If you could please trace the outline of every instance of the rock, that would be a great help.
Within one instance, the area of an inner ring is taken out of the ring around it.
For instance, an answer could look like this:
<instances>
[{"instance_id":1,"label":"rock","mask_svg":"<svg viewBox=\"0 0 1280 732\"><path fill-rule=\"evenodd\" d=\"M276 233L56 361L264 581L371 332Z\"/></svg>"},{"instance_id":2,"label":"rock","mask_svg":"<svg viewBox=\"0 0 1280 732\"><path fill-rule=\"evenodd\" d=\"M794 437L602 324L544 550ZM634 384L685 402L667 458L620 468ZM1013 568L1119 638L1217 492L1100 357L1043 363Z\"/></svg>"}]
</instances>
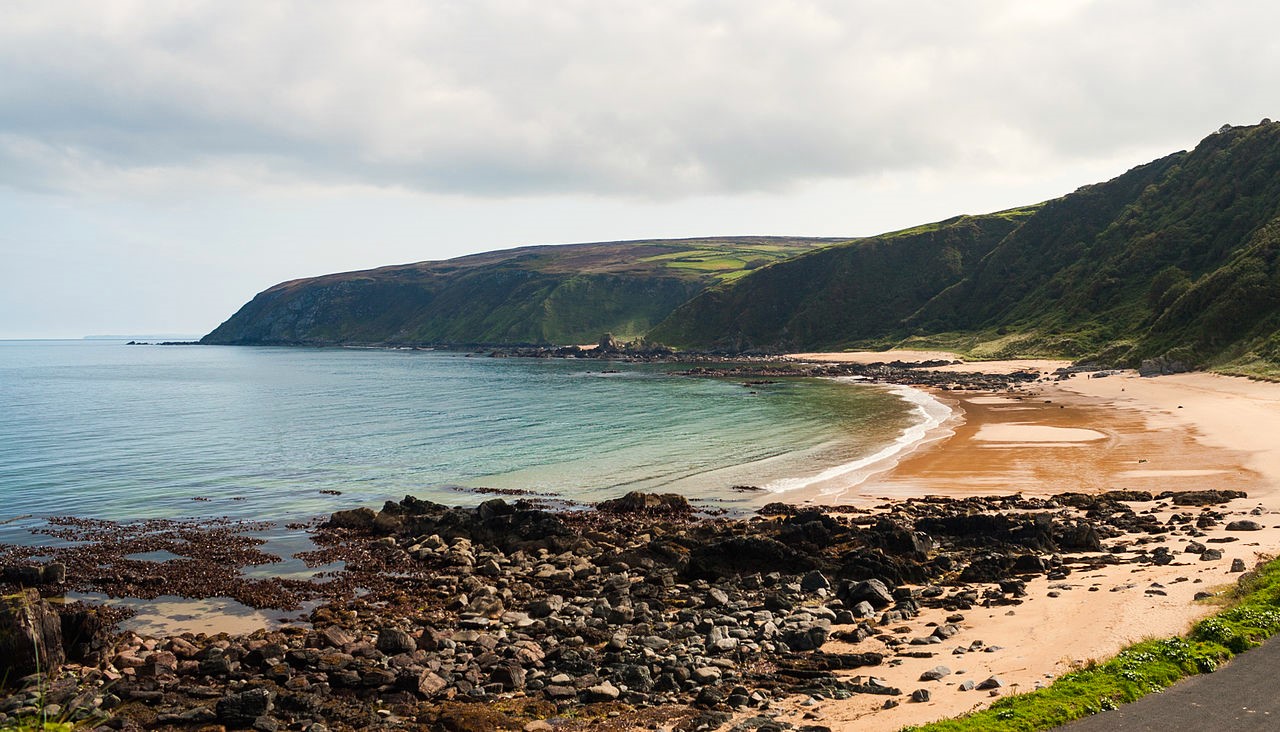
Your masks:
<instances>
[{"instance_id":1,"label":"rock","mask_svg":"<svg viewBox=\"0 0 1280 732\"><path fill-rule=\"evenodd\" d=\"M922 681L934 681L939 680L951 674L951 670L945 666L937 666L922 673L919 680Z\"/></svg>"},{"instance_id":2,"label":"rock","mask_svg":"<svg viewBox=\"0 0 1280 732\"><path fill-rule=\"evenodd\" d=\"M1175 505L1184 506L1200 506L1219 505L1238 498L1247 498L1247 494L1243 491L1231 490L1203 490L1199 491L1184 491L1180 492L1166 491L1155 496L1155 500L1171 500Z\"/></svg>"},{"instance_id":3,"label":"rock","mask_svg":"<svg viewBox=\"0 0 1280 732\"><path fill-rule=\"evenodd\" d=\"M817 570L813 570L805 575L801 580L801 589L807 592L815 592L821 589L830 589L831 585L829 581L823 573Z\"/></svg>"},{"instance_id":4,"label":"rock","mask_svg":"<svg viewBox=\"0 0 1280 732\"><path fill-rule=\"evenodd\" d=\"M739 536L695 548L690 554L685 574L694 579L710 579L761 572L779 572L796 573L813 569L813 560L775 539L761 536Z\"/></svg>"},{"instance_id":5,"label":"rock","mask_svg":"<svg viewBox=\"0 0 1280 732\"><path fill-rule=\"evenodd\" d=\"M653 494L637 491L633 491L620 498L603 501L596 505L597 510L614 513L639 513L669 515L687 515L692 513L693 509L684 496L677 494Z\"/></svg>"},{"instance_id":6,"label":"rock","mask_svg":"<svg viewBox=\"0 0 1280 732\"><path fill-rule=\"evenodd\" d=\"M693 669L692 674L692 679L701 685L713 683L720 680L722 673L719 668L712 666L703 666Z\"/></svg>"},{"instance_id":7,"label":"rock","mask_svg":"<svg viewBox=\"0 0 1280 732\"><path fill-rule=\"evenodd\" d=\"M587 703L609 702L617 700L621 693L619 689L610 682L606 681L603 683L590 687L583 692L582 697L583 701Z\"/></svg>"},{"instance_id":8,"label":"rock","mask_svg":"<svg viewBox=\"0 0 1280 732\"><path fill-rule=\"evenodd\" d=\"M12 595L0 597L0 680L20 678L36 672L52 673L57 671L65 660L61 620L36 589L25 589Z\"/></svg>"},{"instance_id":9,"label":"rock","mask_svg":"<svg viewBox=\"0 0 1280 732\"><path fill-rule=\"evenodd\" d=\"M976 689L981 690L987 690L1000 688L1004 686L1003 681L996 676L992 676L977 684Z\"/></svg>"},{"instance_id":10,"label":"rock","mask_svg":"<svg viewBox=\"0 0 1280 732\"><path fill-rule=\"evenodd\" d=\"M1226 526L1226 530L1231 531L1259 531L1264 528L1262 524L1252 520L1238 520L1229 522Z\"/></svg>"},{"instance_id":11,"label":"rock","mask_svg":"<svg viewBox=\"0 0 1280 732\"><path fill-rule=\"evenodd\" d=\"M861 602L865 602L876 609L881 609L893 604L893 597L889 590L883 582L877 579L870 579L854 583L846 583L841 589L839 596L846 606L852 607Z\"/></svg>"},{"instance_id":12,"label":"rock","mask_svg":"<svg viewBox=\"0 0 1280 732\"><path fill-rule=\"evenodd\" d=\"M781 635L781 640L790 650L799 652L817 650L827 641L830 629L820 624L806 627L785 629Z\"/></svg>"},{"instance_id":13,"label":"rock","mask_svg":"<svg viewBox=\"0 0 1280 732\"><path fill-rule=\"evenodd\" d=\"M40 579L42 584L61 584L65 581L66 575L66 568L65 564L58 562L53 562L42 566Z\"/></svg>"},{"instance_id":14,"label":"rock","mask_svg":"<svg viewBox=\"0 0 1280 732\"><path fill-rule=\"evenodd\" d=\"M1185 362L1163 355L1150 359L1143 359L1140 363L1138 370L1139 375L1143 377L1149 377L1187 372L1193 368Z\"/></svg>"},{"instance_id":15,"label":"rock","mask_svg":"<svg viewBox=\"0 0 1280 732\"><path fill-rule=\"evenodd\" d=\"M714 587L709 590L706 600L706 604L711 607L717 607L729 604L729 596L721 589Z\"/></svg>"},{"instance_id":16,"label":"rock","mask_svg":"<svg viewBox=\"0 0 1280 732\"><path fill-rule=\"evenodd\" d=\"M565 684L550 684L543 689L543 694L550 699L557 700L565 700L574 698L579 694L573 686Z\"/></svg>"},{"instance_id":17,"label":"rock","mask_svg":"<svg viewBox=\"0 0 1280 732\"><path fill-rule=\"evenodd\" d=\"M321 637L327 645L336 648L341 648L347 644L354 642L355 638L349 633L337 625L332 625L326 627L319 631Z\"/></svg>"},{"instance_id":18,"label":"rock","mask_svg":"<svg viewBox=\"0 0 1280 732\"><path fill-rule=\"evenodd\" d=\"M425 697L431 697L445 689L448 685L447 681L436 673L429 671L423 671L419 676L416 682L416 689L419 694Z\"/></svg>"},{"instance_id":19,"label":"rock","mask_svg":"<svg viewBox=\"0 0 1280 732\"><path fill-rule=\"evenodd\" d=\"M1221 550L1217 549L1206 549L1200 556L1200 561L1214 561L1222 559L1223 555Z\"/></svg>"},{"instance_id":20,"label":"rock","mask_svg":"<svg viewBox=\"0 0 1280 732\"><path fill-rule=\"evenodd\" d=\"M490 675L490 682L501 684L504 691L518 691L524 689L526 681L526 671L518 664L513 662L499 665L493 669Z\"/></svg>"},{"instance_id":21,"label":"rock","mask_svg":"<svg viewBox=\"0 0 1280 732\"><path fill-rule=\"evenodd\" d=\"M1246 565L1242 558L1235 558L1232 562L1230 572L1235 573L1240 573L1246 571Z\"/></svg>"},{"instance_id":22,"label":"rock","mask_svg":"<svg viewBox=\"0 0 1280 732\"><path fill-rule=\"evenodd\" d=\"M378 650L388 655L394 655L406 653L413 653L417 648L417 641L405 631L397 628L384 628L377 636L376 646Z\"/></svg>"},{"instance_id":23,"label":"rock","mask_svg":"<svg viewBox=\"0 0 1280 732\"><path fill-rule=\"evenodd\" d=\"M869 618L875 616L875 608L868 602L864 601L860 601L855 604L851 611L852 615L858 619Z\"/></svg>"},{"instance_id":24,"label":"rock","mask_svg":"<svg viewBox=\"0 0 1280 732\"><path fill-rule=\"evenodd\" d=\"M1028 554L1024 554L1016 557L1010 570L1019 574L1035 574L1047 572L1050 568L1049 563L1046 558L1038 555Z\"/></svg>"},{"instance_id":25,"label":"rock","mask_svg":"<svg viewBox=\"0 0 1280 732\"><path fill-rule=\"evenodd\" d=\"M369 508L363 507L354 509L337 511L331 515L330 520L323 526L330 528L349 529L368 532L373 530L377 519L377 514Z\"/></svg>"},{"instance_id":26,"label":"rock","mask_svg":"<svg viewBox=\"0 0 1280 732\"><path fill-rule=\"evenodd\" d=\"M918 689L913 691L910 698L912 702L923 703L930 701L931 695L929 691L925 689Z\"/></svg>"},{"instance_id":27,"label":"rock","mask_svg":"<svg viewBox=\"0 0 1280 732\"><path fill-rule=\"evenodd\" d=\"M265 689L253 689L239 693L231 694L220 699L216 705L217 720L231 728L246 728L252 726L256 719L268 713L273 707L271 692Z\"/></svg>"}]
</instances>

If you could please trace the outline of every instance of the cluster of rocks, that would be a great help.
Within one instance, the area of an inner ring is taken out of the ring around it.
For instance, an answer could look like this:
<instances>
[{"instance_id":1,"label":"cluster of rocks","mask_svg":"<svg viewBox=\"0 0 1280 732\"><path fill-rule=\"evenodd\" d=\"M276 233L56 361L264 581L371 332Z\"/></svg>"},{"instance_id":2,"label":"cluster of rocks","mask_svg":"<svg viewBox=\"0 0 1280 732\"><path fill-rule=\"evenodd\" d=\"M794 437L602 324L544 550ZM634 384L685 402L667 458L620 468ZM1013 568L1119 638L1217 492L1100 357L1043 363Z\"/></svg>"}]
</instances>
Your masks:
<instances>
[{"instance_id":1,"label":"cluster of rocks","mask_svg":"<svg viewBox=\"0 0 1280 732\"><path fill-rule=\"evenodd\" d=\"M596 729L629 729L661 719L678 729L715 729L744 714L771 717L784 697L843 698L858 694L884 695L887 704L928 699L929 689L905 692L877 675L851 675L848 671L892 665L901 657L929 658L959 632L967 609L1022 603L1030 576L1062 579L1080 568L1118 562L1114 545L1156 564L1170 555L1161 535L1195 533L1224 517L1214 507L1235 493L1168 494L1166 504L1204 507L1196 518L1180 512L1167 522L1127 504L1156 498L1140 491L1095 495L1065 493L1045 500L1020 496L916 499L867 509L770 504L746 520L706 517L678 496L632 494L588 510L550 512L530 501L493 499L472 508L449 507L409 497L382 507L337 512L313 534L319 549L304 556L316 565L342 560L344 568L313 583L340 594L311 613L308 627L285 627L237 637L184 635L158 640L126 635L95 655L81 654L61 679L48 658L36 682L61 691L45 698L60 711L87 719L110 715L112 725L184 728L213 723L232 728L316 730L414 724L451 729L517 729L551 719L559 730L592 723ZM947 611L946 621L913 638L902 625L928 607ZM0 715L31 713L30 696L19 690L0 704ZM875 643L876 650L831 652L830 640ZM955 655L999 650L975 641L951 649ZM68 583L84 582L70 563ZM932 671L940 679L952 671L940 665Z\"/></svg>"},{"instance_id":2,"label":"cluster of rocks","mask_svg":"<svg viewBox=\"0 0 1280 732\"><path fill-rule=\"evenodd\" d=\"M933 387L945 391L1005 391L1042 379L1041 373L1034 371L1016 371L1005 374L933 371L922 367L946 363L910 363L896 362L863 364L853 363L808 363L788 361L766 361L749 363L732 363L720 366L699 365L674 373L684 376L726 378L754 380L796 377L857 377L871 382Z\"/></svg>"}]
</instances>

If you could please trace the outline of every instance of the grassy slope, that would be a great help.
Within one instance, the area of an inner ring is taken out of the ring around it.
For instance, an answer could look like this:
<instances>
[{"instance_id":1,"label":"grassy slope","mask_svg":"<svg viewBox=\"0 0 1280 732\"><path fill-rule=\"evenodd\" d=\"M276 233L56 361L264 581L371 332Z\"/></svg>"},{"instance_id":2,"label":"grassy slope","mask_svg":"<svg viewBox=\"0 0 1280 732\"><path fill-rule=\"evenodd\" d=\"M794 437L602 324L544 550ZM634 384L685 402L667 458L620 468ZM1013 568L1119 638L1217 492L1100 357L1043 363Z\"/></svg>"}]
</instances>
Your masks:
<instances>
[{"instance_id":1,"label":"grassy slope","mask_svg":"<svg viewBox=\"0 0 1280 732\"><path fill-rule=\"evenodd\" d=\"M641 335L676 307L704 288L758 267L831 243L836 240L759 237L625 242L523 248L440 261L396 266L285 282L264 291L203 340L208 343L307 344L362 343L389 344L563 343L594 342L606 331L626 338Z\"/></svg>"},{"instance_id":2,"label":"grassy slope","mask_svg":"<svg viewBox=\"0 0 1280 732\"><path fill-rule=\"evenodd\" d=\"M736 349L755 348L834 348L884 337L941 290L961 280L997 243L1034 212L1034 207L984 216L966 216L819 250L755 271L738 282L708 289L681 307L649 334L651 339L674 345Z\"/></svg>"},{"instance_id":3,"label":"grassy slope","mask_svg":"<svg viewBox=\"0 0 1280 732\"><path fill-rule=\"evenodd\" d=\"M1195 364L1214 360L1250 333L1242 326L1275 309L1262 294L1247 303L1206 297L1206 293L1245 273L1232 271L1233 263L1244 251L1255 246L1261 231L1280 213L1280 124L1237 129L1208 137L1192 152L1176 154L1135 169L1108 183L1088 187L1046 205L1039 214L997 247L972 277L938 297L912 319L913 324L942 343L967 341L983 355L1043 354L1079 356L1111 350L1111 356L1134 360L1190 345L1179 354ZM1210 299L1216 300L1219 316L1212 327L1196 313ZM1186 302L1177 300L1195 290Z\"/></svg>"},{"instance_id":4,"label":"grassy slope","mask_svg":"<svg viewBox=\"0 0 1280 732\"><path fill-rule=\"evenodd\" d=\"M1037 207L988 216L966 217L837 247L760 269L730 284L707 291L671 315L650 335L686 347L751 347L809 349L898 346L942 348L981 358L1021 356L1097 356L1122 365L1159 355L1227 371L1272 377L1280 372L1280 279L1277 260L1280 213L1280 123L1228 129L1208 137L1191 152L1179 152ZM1002 232L999 222L1014 224Z\"/></svg>"}]
</instances>

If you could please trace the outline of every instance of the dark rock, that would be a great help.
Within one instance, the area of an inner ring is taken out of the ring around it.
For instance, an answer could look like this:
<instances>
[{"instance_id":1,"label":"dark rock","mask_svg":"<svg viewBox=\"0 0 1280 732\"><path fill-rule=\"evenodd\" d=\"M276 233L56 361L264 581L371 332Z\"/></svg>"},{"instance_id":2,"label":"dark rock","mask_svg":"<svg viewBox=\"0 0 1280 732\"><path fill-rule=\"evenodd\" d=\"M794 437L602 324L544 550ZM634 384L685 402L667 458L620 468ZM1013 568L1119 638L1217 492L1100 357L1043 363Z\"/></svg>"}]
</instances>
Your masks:
<instances>
[{"instance_id":1,"label":"dark rock","mask_svg":"<svg viewBox=\"0 0 1280 732\"><path fill-rule=\"evenodd\" d=\"M814 592L821 589L830 589L831 585L829 581L822 572L815 570L804 575L801 581L801 589L807 592Z\"/></svg>"},{"instance_id":2,"label":"dark rock","mask_svg":"<svg viewBox=\"0 0 1280 732\"><path fill-rule=\"evenodd\" d=\"M511 662L496 666L490 673L491 682L500 684L504 691L519 691L525 687L526 679L526 671L517 663Z\"/></svg>"},{"instance_id":3,"label":"dark rock","mask_svg":"<svg viewBox=\"0 0 1280 732\"><path fill-rule=\"evenodd\" d=\"M1214 561L1222 559L1223 555L1221 550L1217 549L1206 549L1200 556L1200 561Z\"/></svg>"},{"instance_id":4,"label":"dark rock","mask_svg":"<svg viewBox=\"0 0 1280 732\"><path fill-rule=\"evenodd\" d=\"M231 694L219 700L216 705L216 714L218 720L229 727L236 728L246 728L252 726L256 719L268 713L273 707L271 692L265 689L252 689L239 693Z\"/></svg>"},{"instance_id":5,"label":"dark rock","mask_svg":"<svg viewBox=\"0 0 1280 732\"><path fill-rule=\"evenodd\" d=\"M929 691L925 689L917 689L911 693L911 701L918 703L922 703L930 701L931 695Z\"/></svg>"},{"instance_id":6,"label":"dark rock","mask_svg":"<svg viewBox=\"0 0 1280 732\"><path fill-rule=\"evenodd\" d=\"M810 627L784 629L780 638L791 651L809 651L818 649L827 641L829 634L829 629L821 625L815 625Z\"/></svg>"},{"instance_id":7,"label":"dark rock","mask_svg":"<svg viewBox=\"0 0 1280 732\"><path fill-rule=\"evenodd\" d=\"M338 511L332 514L329 520L324 526L328 528L350 529L367 532L372 531L376 523L377 515L373 510L364 507L354 509Z\"/></svg>"},{"instance_id":8,"label":"dark rock","mask_svg":"<svg viewBox=\"0 0 1280 732\"><path fill-rule=\"evenodd\" d=\"M1175 505L1186 506L1205 506L1222 504L1238 498L1247 498L1247 494L1243 491L1231 490L1203 490L1201 491L1184 491L1180 492L1166 491L1159 494L1154 498L1158 500L1171 500Z\"/></svg>"},{"instance_id":9,"label":"dark rock","mask_svg":"<svg viewBox=\"0 0 1280 732\"><path fill-rule=\"evenodd\" d=\"M0 597L0 683L8 679L20 678L36 672L52 673L57 671L65 660L61 620L36 589L25 589L12 595Z\"/></svg>"},{"instance_id":10,"label":"dark rock","mask_svg":"<svg viewBox=\"0 0 1280 732\"><path fill-rule=\"evenodd\" d=\"M884 582L878 579L869 579L864 581L844 583L839 592L839 597L846 607L853 607L861 602L865 602L875 609L882 609L893 604L893 596Z\"/></svg>"},{"instance_id":11,"label":"dark rock","mask_svg":"<svg viewBox=\"0 0 1280 732\"><path fill-rule=\"evenodd\" d=\"M1238 520L1227 523L1226 530L1231 531L1258 531L1264 528L1262 524L1252 520Z\"/></svg>"},{"instance_id":12,"label":"dark rock","mask_svg":"<svg viewBox=\"0 0 1280 732\"><path fill-rule=\"evenodd\" d=\"M1238 573L1246 571L1246 565L1242 558L1234 558L1229 572Z\"/></svg>"},{"instance_id":13,"label":"dark rock","mask_svg":"<svg viewBox=\"0 0 1280 732\"><path fill-rule=\"evenodd\" d=\"M405 653L413 653L417 648L417 641L405 631L397 628L386 628L378 633L376 646L379 651L388 655L395 655Z\"/></svg>"},{"instance_id":14,"label":"dark rock","mask_svg":"<svg viewBox=\"0 0 1280 732\"><path fill-rule=\"evenodd\" d=\"M1139 375L1143 377L1149 377L1187 372L1192 370L1192 366L1185 362L1162 355L1149 359L1141 360L1138 370Z\"/></svg>"},{"instance_id":15,"label":"dark rock","mask_svg":"<svg viewBox=\"0 0 1280 732\"><path fill-rule=\"evenodd\" d=\"M637 491L633 491L620 498L603 501L597 505L597 510L614 513L640 513L664 515L688 515L692 513L693 509L684 496L677 494L653 494Z\"/></svg>"},{"instance_id":16,"label":"dark rock","mask_svg":"<svg viewBox=\"0 0 1280 732\"><path fill-rule=\"evenodd\" d=\"M984 690L995 689L1003 687L1004 685L1003 681L996 676L992 676L977 684L976 688L979 690Z\"/></svg>"},{"instance_id":17,"label":"dark rock","mask_svg":"<svg viewBox=\"0 0 1280 732\"><path fill-rule=\"evenodd\" d=\"M711 579L760 572L775 572L799 573L814 568L814 561L775 539L759 536L743 536L731 538L693 549L684 573L694 579Z\"/></svg>"},{"instance_id":18,"label":"dark rock","mask_svg":"<svg viewBox=\"0 0 1280 732\"><path fill-rule=\"evenodd\" d=\"M943 666L937 666L922 673L919 680L922 681L934 681L939 680L951 674L951 670L947 667Z\"/></svg>"}]
</instances>

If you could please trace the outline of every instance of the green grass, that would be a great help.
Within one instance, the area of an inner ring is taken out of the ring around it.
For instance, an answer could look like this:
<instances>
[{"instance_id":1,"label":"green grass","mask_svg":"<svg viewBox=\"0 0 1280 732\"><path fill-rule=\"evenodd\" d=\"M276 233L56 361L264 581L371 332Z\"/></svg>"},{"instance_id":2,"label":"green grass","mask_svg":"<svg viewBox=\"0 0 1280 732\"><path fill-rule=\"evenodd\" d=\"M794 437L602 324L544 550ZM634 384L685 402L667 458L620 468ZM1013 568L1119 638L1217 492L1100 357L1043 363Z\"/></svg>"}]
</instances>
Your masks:
<instances>
[{"instance_id":1,"label":"green grass","mask_svg":"<svg viewBox=\"0 0 1280 732\"><path fill-rule=\"evenodd\" d=\"M1184 677L1215 671L1220 664L1280 631L1280 561L1273 560L1246 574L1228 596L1228 608L1196 624L1186 636L1144 641L1126 648L1115 657L1066 674L1046 688L997 700L990 708L964 717L908 728L917 732L1027 732L1047 729L1103 711L1162 690Z\"/></svg>"}]
</instances>

